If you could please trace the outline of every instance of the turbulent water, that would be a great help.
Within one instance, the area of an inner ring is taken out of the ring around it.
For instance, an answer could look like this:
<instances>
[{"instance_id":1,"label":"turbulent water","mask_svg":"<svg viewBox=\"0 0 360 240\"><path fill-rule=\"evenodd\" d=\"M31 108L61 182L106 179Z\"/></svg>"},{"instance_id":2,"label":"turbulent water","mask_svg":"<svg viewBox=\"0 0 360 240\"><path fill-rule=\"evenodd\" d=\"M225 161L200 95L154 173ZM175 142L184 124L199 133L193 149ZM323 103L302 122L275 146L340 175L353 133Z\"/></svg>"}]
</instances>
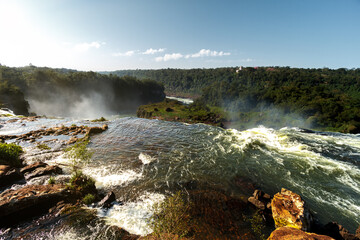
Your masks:
<instances>
[{"instance_id":1,"label":"turbulent water","mask_svg":"<svg viewBox=\"0 0 360 240\"><path fill-rule=\"evenodd\" d=\"M97 187L107 190L113 190L123 205L116 205L108 210L97 209L99 216L104 218L110 225L117 225L135 234L145 235L152 231L146 224L151 214L151 206L156 202L162 201L165 195L195 183L208 185L225 191L234 196L252 194L238 187L237 179L247 179L266 192L274 194L284 187L303 196L314 215L323 223L336 221L354 232L360 222L360 135L354 135L334 133L311 132L293 128L285 128L278 130L262 127L239 131L232 129L226 130L202 124L191 125L180 123L126 117L108 121L109 129L101 134L93 136L89 146L95 153L90 163L84 168L84 172L95 178ZM49 126L79 124L90 125L94 123L80 121L49 119L40 119L20 127L20 123L1 124L0 134L20 134L44 125ZM67 231L56 235L54 239L67 238L74 239L75 232ZM67 162L60 154L53 162ZM31 146L24 144L30 151Z\"/></svg>"}]
</instances>

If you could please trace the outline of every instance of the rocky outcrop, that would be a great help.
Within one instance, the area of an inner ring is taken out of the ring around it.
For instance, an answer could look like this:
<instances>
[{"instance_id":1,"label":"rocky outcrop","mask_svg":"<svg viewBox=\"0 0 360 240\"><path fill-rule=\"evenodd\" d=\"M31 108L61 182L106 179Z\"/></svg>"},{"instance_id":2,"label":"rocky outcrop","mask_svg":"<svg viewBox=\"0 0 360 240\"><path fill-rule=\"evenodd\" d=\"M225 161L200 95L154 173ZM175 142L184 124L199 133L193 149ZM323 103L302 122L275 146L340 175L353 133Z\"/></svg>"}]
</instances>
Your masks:
<instances>
[{"instance_id":1,"label":"rocky outcrop","mask_svg":"<svg viewBox=\"0 0 360 240\"><path fill-rule=\"evenodd\" d=\"M43 162L36 162L36 163L29 165L26 166L20 169L20 173L24 174L34 171L35 169L45 167L49 165Z\"/></svg>"},{"instance_id":2,"label":"rocky outcrop","mask_svg":"<svg viewBox=\"0 0 360 240\"><path fill-rule=\"evenodd\" d=\"M334 239L328 236L315 234L316 233L310 233L291 227L280 227L273 231L268 239L269 240L334 240Z\"/></svg>"},{"instance_id":3,"label":"rocky outcrop","mask_svg":"<svg viewBox=\"0 0 360 240\"><path fill-rule=\"evenodd\" d=\"M23 175L21 174L17 168L14 168L7 165L0 165L0 187L8 186L14 183L19 180L23 179Z\"/></svg>"},{"instance_id":4,"label":"rocky outcrop","mask_svg":"<svg viewBox=\"0 0 360 240\"><path fill-rule=\"evenodd\" d=\"M255 206L256 208L260 209L260 210L271 209L271 196L268 194L260 190L255 190L252 196L248 198L248 202L249 202Z\"/></svg>"},{"instance_id":5,"label":"rocky outcrop","mask_svg":"<svg viewBox=\"0 0 360 240\"><path fill-rule=\"evenodd\" d=\"M87 134L90 136L96 134L101 133L106 130L108 129L108 125L106 124L105 124L101 127L88 127L87 130Z\"/></svg>"},{"instance_id":6,"label":"rocky outcrop","mask_svg":"<svg viewBox=\"0 0 360 240\"><path fill-rule=\"evenodd\" d=\"M0 194L0 226L10 224L15 222L19 222L27 218L38 214L52 206L56 205L57 202L67 199L69 195L69 191L67 190L65 185L29 185L17 190L8 189Z\"/></svg>"},{"instance_id":7,"label":"rocky outcrop","mask_svg":"<svg viewBox=\"0 0 360 240\"><path fill-rule=\"evenodd\" d=\"M275 227L282 227L286 226L291 227L305 231L309 231L311 228L313 220L309 210L305 207L305 203L299 195L283 188L280 193L275 194L271 202L272 213L275 223Z\"/></svg>"},{"instance_id":8,"label":"rocky outcrop","mask_svg":"<svg viewBox=\"0 0 360 240\"><path fill-rule=\"evenodd\" d=\"M43 167L39 167L34 170L33 171L28 173L24 175L25 179L28 180L32 178L38 177L46 175L58 174L62 173L62 169L60 167L56 166L51 166L50 165Z\"/></svg>"},{"instance_id":9,"label":"rocky outcrop","mask_svg":"<svg viewBox=\"0 0 360 240\"><path fill-rule=\"evenodd\" d=\"M109 208L111 207L113 202L116 201L116 198L114 193L113 192L109 192L97 205L97 207L105 208Z\"/></svg>"},{"instance_id":10,"label":"rocky outcrop","mask_svg":"<svg viewBox=\"0 0 360 240\"><path fill-rule=\"evenodd\" d=\"M37 139L39 139L43 137L44 136L57 136L62 135L75 136L80 134L89 135L97 134L102 132L108 129L108 125L105 124L101 127L96 127L98 126L93 127L79 126L68 126L70 127L62 126L45 129L42 129L31 131L27 133L19 135L2 135L0 136L0 140L3 141L13 139L20 141L28 141L33 142Z\"/></svg>"}]
</instances>

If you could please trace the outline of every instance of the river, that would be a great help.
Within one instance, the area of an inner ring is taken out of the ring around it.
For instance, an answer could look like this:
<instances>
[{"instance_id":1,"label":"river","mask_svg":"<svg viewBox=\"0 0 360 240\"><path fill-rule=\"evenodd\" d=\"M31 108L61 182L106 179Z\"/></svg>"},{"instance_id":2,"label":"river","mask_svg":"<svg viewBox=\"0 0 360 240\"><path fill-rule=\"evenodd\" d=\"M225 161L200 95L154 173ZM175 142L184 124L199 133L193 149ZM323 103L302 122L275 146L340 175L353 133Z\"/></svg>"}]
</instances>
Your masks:
<instances>
[{"instance_id":1,"label":"river","mask_svg":"<svg viewBox=\"0 0 360 240\"><path fill-rule=\"evenodd\" d=\"M82 171L96 179L96 186L105 190L113 190L123 205L116 205L107 210L96 209L99 216L104 218L111 225L118 225L131 233L145 235L152 231L146 224L151 214L151 205L164 199L165 195L185 187L190 183L203 183L223 190L232 196L243 195L248 197L251 193L239 188L236 183L237 179L248 179L261 189L270 194L274 194L285 188L297 193L304 198L314 215L323 223L335 220L353 232L360 223L360 135L304 131L296 128L271 129L261 126L243 131L232 129L223 129L202 124L185 124L181 123L142 119L134 117L123 117L108 121L109 129L103 133L92 137L89 147L94 153L92 160ZM72 124L99 125L88 121L67 119L39 119L33 122L26 122L24 127L22 122L5 123L9 118L1 118L0 134L20 134L46 126L50 127L62 124L68 126ZM54 234L52 239L77 239L76 229ZM52 159L45 161L59 163L68 161L61 155L55 155ZM22 142L29 155L34 151L34 144ZM54 149L59 148L56 141L48 145Z\"/></svg>"}]
</instances>

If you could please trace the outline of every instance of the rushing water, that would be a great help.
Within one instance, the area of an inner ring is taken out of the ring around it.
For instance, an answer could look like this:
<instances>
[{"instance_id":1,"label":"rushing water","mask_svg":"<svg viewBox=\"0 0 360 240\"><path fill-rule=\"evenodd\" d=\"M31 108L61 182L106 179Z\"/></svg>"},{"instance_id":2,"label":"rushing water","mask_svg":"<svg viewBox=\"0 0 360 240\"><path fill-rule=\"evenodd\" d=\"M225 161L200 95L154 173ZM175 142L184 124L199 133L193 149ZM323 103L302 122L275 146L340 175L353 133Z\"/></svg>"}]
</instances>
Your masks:
<instances>
[{"instance_id":1,"label":"rushing water","mask_svg":"<svg viewBox=\"0 0 360 240\"><path fill-rule=\"evenodd\" d=\"M151 206L156 202L162 201L166 193L173 192L186 186L190 183L202 183L222 189L232 195L241 195L252 194L239 188L236 184L236 179L243 178L249 179L266 192L274 194L284 187L303 196L314 215L323 223L336 221L354 232L360 222L360 135L354 135L335 133L309 132L294 128L285 128L278 130L262 127L239 131L232 129L223 129L201 124L192 125L180 123L126 117L108 121L109 129L103 133L92 137L89 147L95 152L91 161L84 169L85 173L95 178L97 187L114 191L119 201L124 201L123 205L116 205L108 210L97 209L98 215L102 217L111 225L118 225L132 233L143 235L152 232L145 222L151 215ZM68 125L74 124L97 125L94 123L61 119L39 119L38 121L26 123L26 127L18 123L2 123L0 134L20 134L45 125L48 127L61 124ZM60 163L67 160L60 156L48 161ZM69 234L74 239L70 230L62 234ZM31 145L23 143L30 151ZM61 235L56 238L67 238Z\"/></svg>"}]
</instances>

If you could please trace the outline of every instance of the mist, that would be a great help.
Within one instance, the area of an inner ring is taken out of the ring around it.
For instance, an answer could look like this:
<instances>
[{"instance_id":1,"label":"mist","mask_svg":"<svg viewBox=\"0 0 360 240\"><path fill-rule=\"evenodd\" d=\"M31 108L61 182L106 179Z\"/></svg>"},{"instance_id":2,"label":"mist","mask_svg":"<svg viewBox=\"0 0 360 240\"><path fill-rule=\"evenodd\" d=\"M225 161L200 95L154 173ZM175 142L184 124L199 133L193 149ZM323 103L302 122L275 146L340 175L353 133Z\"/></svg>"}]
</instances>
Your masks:
<instances>
[{"instance_id":1,"label":"mist","mask_svg":"<svg viewBox=\"0 0 360 240\"><path fill-rule=\"evenodd\" d=\"M285 127L295 127L308 129L313 127L310 121L305 117L300 114L290 111L288 107L284 107L274 106L273 104L265 102L255 103L257 102L250 99L242 99L238 101L227 101L223 104L223 108L228 111L231 122L229 127L239 129L247 129L257 127L261 125L267 127L278 129Z\"/></svg>"},{"instance_id":2,"label":"mist","mask_svg":"<svg viewBox=\"0 0 360 240\"><path fill-rule=\"evenodd\" d=\"M135 114L138 107L143 104L147 104L153 102L160 102L165 98L164 87L154 81L148 80L141 81L132 77L124 77L110 76L89 72L85 73L81 72L66 74L59 74L52 71L39 71L34 74L34 79L25 91L26 98L30 106L30 112L39 115L58 117L67 117L87 119L92 119L102 117L107 117L122 114Z\"/></svg>"}]
</instances>

